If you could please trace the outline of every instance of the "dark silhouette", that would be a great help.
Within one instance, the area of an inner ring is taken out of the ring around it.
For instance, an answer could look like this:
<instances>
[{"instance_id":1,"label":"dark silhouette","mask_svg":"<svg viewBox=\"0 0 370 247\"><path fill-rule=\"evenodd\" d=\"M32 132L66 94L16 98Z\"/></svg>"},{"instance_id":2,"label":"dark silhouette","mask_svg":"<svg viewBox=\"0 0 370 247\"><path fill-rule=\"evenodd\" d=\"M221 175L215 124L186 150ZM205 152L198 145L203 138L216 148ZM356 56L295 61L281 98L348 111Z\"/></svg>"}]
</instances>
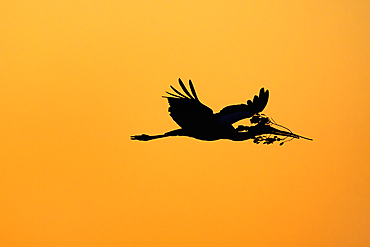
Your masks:
<instances>
[{"instance_id":1,"label":"dark silhouette","mask_svg":"<svg viewBox=\"0 0 370 247\"><path fill-rule=\"evenodd\" d=\"M274 121L263 114L260 114L266 106L269 98L269 91L261 88L258 95L254 96L253 100L248 100L246 104L231 105L227 106L217 113L213 113L212 109L201 103L196 93L195 89L191 80L189 82L191 93L190 93L180 78L179 83L184 93L171 86L173 93L165 92L169 95L163 97L167 99L170 106L169 111L171 117L181 128L167 132L161 135L156 135L150 136L146 134L131 136L132 140L146 141L159 138L171 136L187 136L206 141L212 141L222 139L229 139L235 141L241 141L251 139L257 144L261 142L265 144L270 144L276 141L282 141L281 146L289 136L290 140L294 138L302 138L312 140L295 134L288 129L278 124ZM241 126L234 128L231 124L246 118L251 118L252 126ZM289 131L280 130L271 126L277 126L285 129ZM281 139L275 135L285 136ZM272 133L275 136L271 137Z\"/></svg>"}]
</instances>

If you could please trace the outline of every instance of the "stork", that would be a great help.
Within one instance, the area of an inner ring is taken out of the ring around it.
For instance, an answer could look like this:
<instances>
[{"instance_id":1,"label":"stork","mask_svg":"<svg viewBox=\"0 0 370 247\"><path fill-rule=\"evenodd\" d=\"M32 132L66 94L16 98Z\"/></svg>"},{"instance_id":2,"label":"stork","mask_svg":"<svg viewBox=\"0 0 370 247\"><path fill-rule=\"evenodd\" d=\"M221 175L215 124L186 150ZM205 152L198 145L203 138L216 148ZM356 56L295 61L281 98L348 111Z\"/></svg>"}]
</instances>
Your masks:
<instances>
[{"instance_id":1,"label":"stork","mask_svg":"<svg viewBox=\"0 0 370 247\"><path fill-rule=\"evenodd\" d=\"M249 100L244 104L232 105L224 107L220 112L214 113L212 109L202 103L198 97L191 79L189 82L190 92L179 77L179 84L183 91L181 92L172 86L170 86L173 92L166 92L167 96L161 96L168 100L169 106L168 112L172 118L181 128L170 131L160 135L154 135L150 136L145 134L131 136L132 140L146 141L171 136L186 136L205 141L212 141L222 139L228 139L234 141L241 141L254 138L264 134L272 134L295 138L302 138L311 140L313 139L303 137L289 132L279 130L271 126L272 122L269 118L264 117L260 114L267 105L269 97L269 91L261 88L258 96L254 95L253 100ZM249 127L247 126L241 126L234 128L233 124L243 119L252 118L257 125ZM274 140L282 140L276 137Z\"/></svg>"}]
</instances>

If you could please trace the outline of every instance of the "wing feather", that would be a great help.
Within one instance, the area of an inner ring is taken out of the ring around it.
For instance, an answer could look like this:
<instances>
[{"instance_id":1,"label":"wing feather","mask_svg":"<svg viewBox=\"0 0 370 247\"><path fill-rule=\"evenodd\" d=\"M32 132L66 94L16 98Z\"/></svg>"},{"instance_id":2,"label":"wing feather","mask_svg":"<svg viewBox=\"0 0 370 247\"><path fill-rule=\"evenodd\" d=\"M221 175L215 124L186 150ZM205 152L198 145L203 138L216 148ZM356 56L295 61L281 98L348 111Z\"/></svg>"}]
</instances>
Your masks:
<instances>
[{"instance_id":1,"label":"wing feather","mask_svg":"<svg viewBox=\"0 0 370 247\"><path fill-rule=\"evenodd\" d=\"M176 95L167 91L166 92L166 93L174 97L179 98L185 98L178 95ZM168 96L162 96L165 98L170 97Z\"/></svg>"},{"instance_id":2,"label":"wing feather","mask_svg":"<svg viewBox=\"0 0 370 247\"><path fill-rule=\"evenodd\" d=\"M192 99L194 99L194 98L189 92L180 78L179 79L179 83L184 92Z\"/></svg>"},{"instance_id":3,"label":"wing feather","mask_svg":"<svg viewBox=\"0 0 370 247\"><path fill-rule=\"evenodd\" d=\"M170 86L171 88L172 89L178 94L185 98L186 98L188 97L184 95L175 88L172 86Z\"/></svg>"},{"instance_id":4,"label":"wing feather","mask_svg":"<svg viewBox=\"0 0 370 247\"><path fill-rule=\"evenodd\" d=\"M195 99L199 101L199 100L196 93L195 89L191 80L189 80L189 85L193 95L195 98Z\"/></svg>"}]
</instances>

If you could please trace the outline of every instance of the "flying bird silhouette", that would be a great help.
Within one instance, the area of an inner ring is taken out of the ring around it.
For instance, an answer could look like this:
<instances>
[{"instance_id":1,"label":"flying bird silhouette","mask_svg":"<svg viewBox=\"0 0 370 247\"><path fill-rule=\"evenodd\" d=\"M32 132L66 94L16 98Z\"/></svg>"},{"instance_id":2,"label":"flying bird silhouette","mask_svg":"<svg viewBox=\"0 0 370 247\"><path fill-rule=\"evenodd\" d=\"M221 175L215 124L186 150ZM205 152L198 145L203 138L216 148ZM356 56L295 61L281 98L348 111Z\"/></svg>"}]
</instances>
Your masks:
<instances>
[{"instance_id":1,"label":"flying bird silhouette","mask_svg":"<svg viewBox=\"0 0 370 247\"><path fill-rule=\"evenodd\" d=\"M268 137L260 137L264 134L272 134L295 138L300 138L310 139L288 132L279 130L270 126L277 123L260 114L267 105L269 97L269 91L261 88L258 96L254 95L253 100L249 100L244 104L232 105L224 107L220 112L214 113L212 109L202 103L197 96L193 83L189 80L190 93L179 77L179 84L183 91L181 92L172 86L169 87L175 92L166 92L168 96L161 96L168 100L169 106L168 110L172 118L181 128L158 135L154 135L150 136L146 134L131 136L132 140L148 141L154 139L172 136L187 136L206 141L212 141L222 139L227 139L235 141L241 141L254 138L256 144L263 140L268 144L282 139L275 136L274 138ZM257 124L254 126L241 126L234 128L232 124L246 118L251 118L251 122Z\"/></svg>"}]
</instances>

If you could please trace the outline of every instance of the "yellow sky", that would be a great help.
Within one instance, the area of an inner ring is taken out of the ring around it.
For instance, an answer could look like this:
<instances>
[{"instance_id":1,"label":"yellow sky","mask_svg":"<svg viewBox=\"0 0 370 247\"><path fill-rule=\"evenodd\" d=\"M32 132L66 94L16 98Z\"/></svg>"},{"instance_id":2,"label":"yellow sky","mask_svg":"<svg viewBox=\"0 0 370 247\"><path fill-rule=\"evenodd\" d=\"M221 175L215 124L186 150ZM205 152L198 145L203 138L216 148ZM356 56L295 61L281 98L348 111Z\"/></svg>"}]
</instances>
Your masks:
<instances>
[{"instance_id":1,"label":"yellow sky","mask_svg":"<svg viewBox=\"0 0 370 247\"><path fill-rule=\"evenodd\" d=\"M370 242L370 138L369 123L370 5L368 1L274 1L67 1L4 1L0 10L0 212L0 246L7 246L299 246L369 246ZM313 142L298 139L283 145L254 145L252 141L238 142L227 141L205 142L185 137L167 138L146 142L130 141L129 136L135 134L160 134L178 127L168 114L166 100L161 97L171 84L176 86L179 76L185 81L192 78L200 100L217 112L226 105L247 102L262 86L270 90L270 100L264 112L296 133L313 138Z\"/></svg>"}]
</instances>

